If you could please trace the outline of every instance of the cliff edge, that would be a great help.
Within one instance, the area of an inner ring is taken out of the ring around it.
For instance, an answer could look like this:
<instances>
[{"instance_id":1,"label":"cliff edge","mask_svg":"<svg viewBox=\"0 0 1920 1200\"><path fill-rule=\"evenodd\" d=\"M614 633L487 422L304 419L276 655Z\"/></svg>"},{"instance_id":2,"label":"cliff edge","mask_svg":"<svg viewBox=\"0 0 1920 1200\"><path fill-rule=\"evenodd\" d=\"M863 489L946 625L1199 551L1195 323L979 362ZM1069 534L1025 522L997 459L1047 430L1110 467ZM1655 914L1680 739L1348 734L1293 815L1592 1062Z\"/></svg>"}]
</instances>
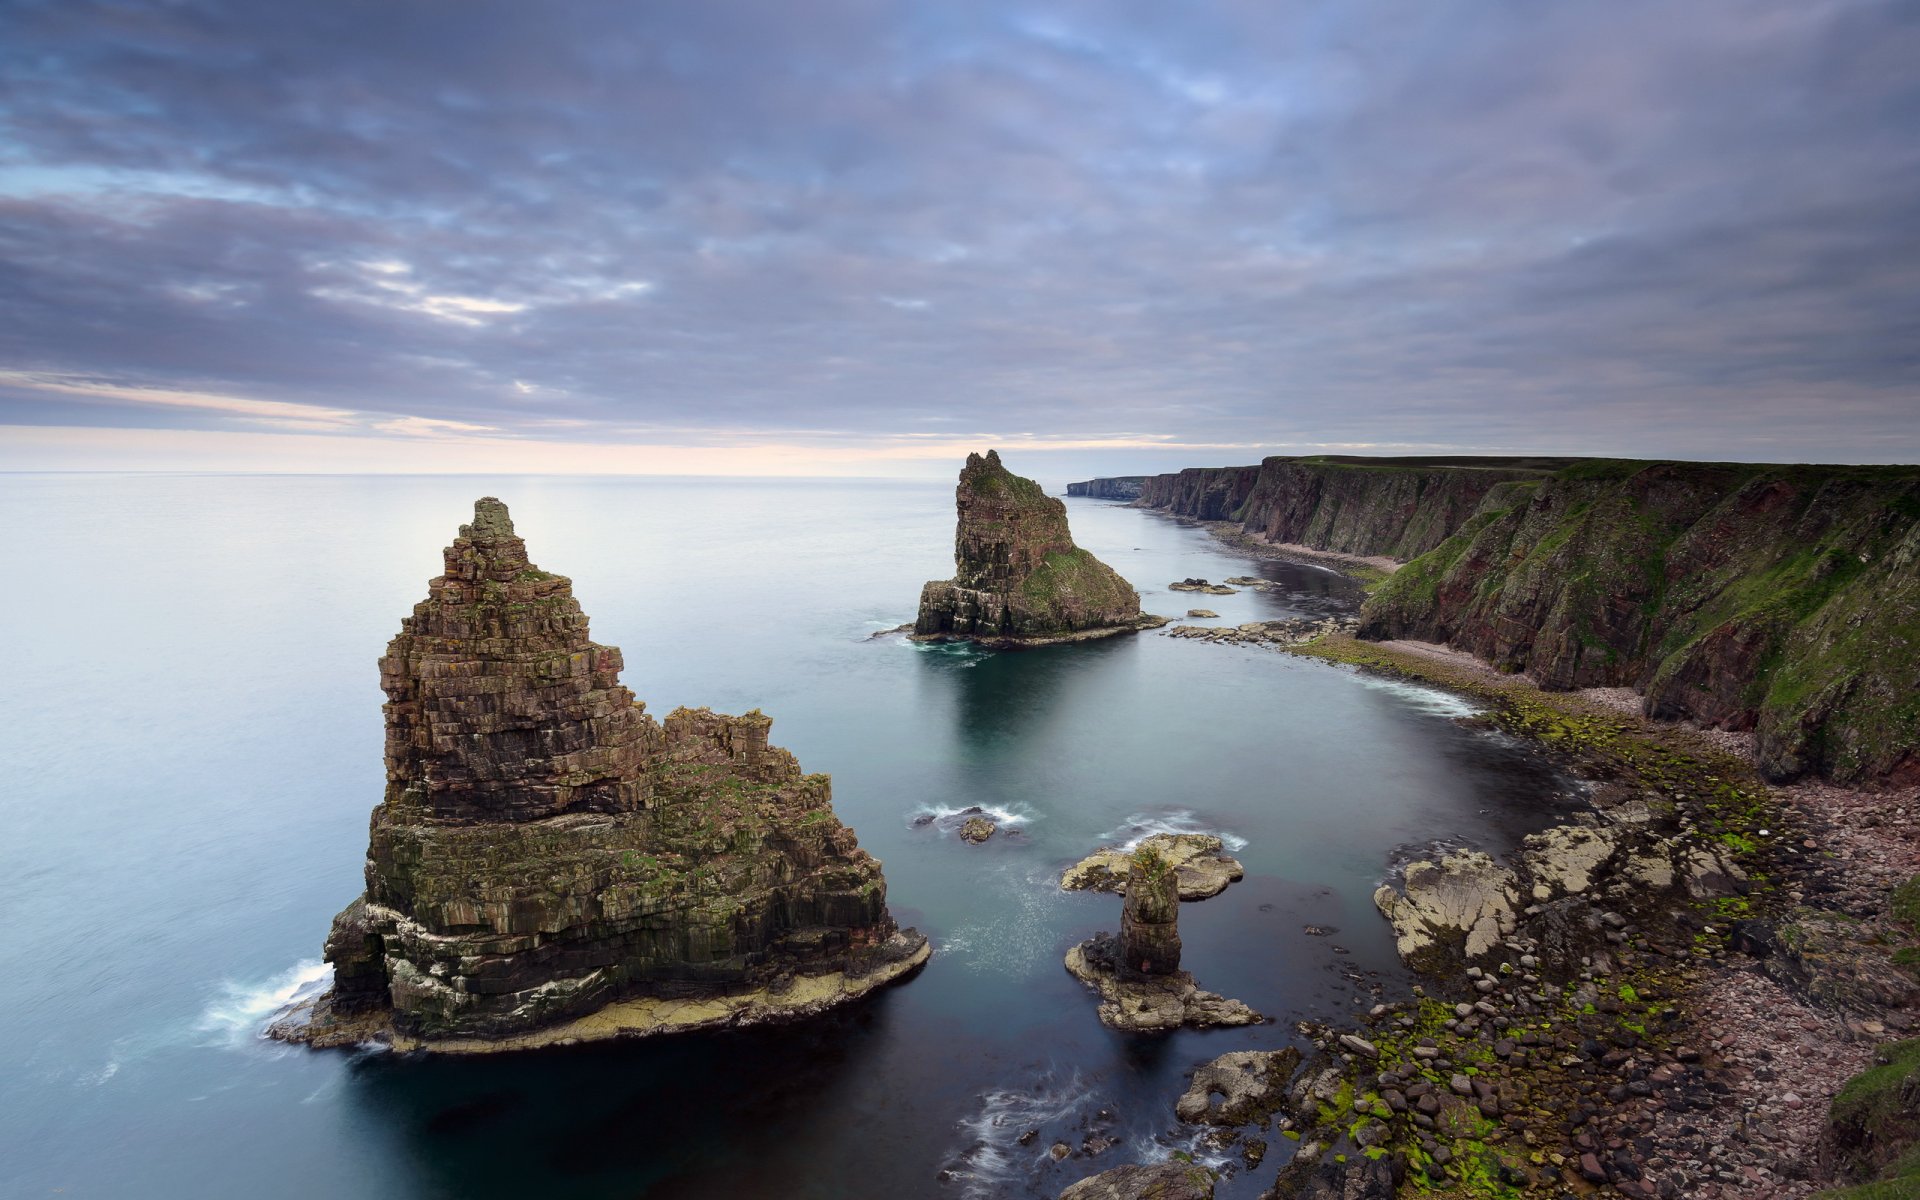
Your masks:
<instances>
[{"instance_id":1,"label":"cliff edge","mask_svg":"<svg viewBox=\"0 0 1920 1200\"><path fill-rule=\"evenodd\" d=\"M534 568L502 502L487 497L445 553L445 567L379 662L386 720L387 793L372 815L364 893L336 918L324 952L335 970L331 992L273 1028L275 1036L325 1045L385 1039L400 1047L469 1052L791 1018L815 1012L912 972L928 955L926 938L897 928L886 907L883 872L832 812L828 777L804 774L791 754L768 744L769 718L678 709L659 724L619 681L620 650L593 642L567 578Z\"/></svg>"},{"instance_id":2,"label":"cliff edge","mask_svg":"<svg viewBox=\"0 0 1920 1200\"><path fill-rule=\"evenodd\" d=\"M1038 483L1007 471L995 450L968 456L956 490L958 518L955 546L956 577L924 585L913 635L925 639L965 639L1006 646L1035 645L1105 636L1164 624L1166 619L1142 614L1137 592L1111 568L1072 542L1063 501L1046 495Z\"/></svg>"},{"instance_id":3,"label":"cliff edge","mask_svg":"<svg viewBox=\"0 0 1920 1200\"><path fill-rule=\"evenodd\" d=\"M1199 468L1148 479L1139 504L1197 518L1231 521L1259 540L1405 561L1361 609L1360 637L1430 640L1470 651L1504 670L1526 672L1547 688L1628 687L1641 693L1646 714L1754 734L1759 769L1776 780L1814 773L1843 782L1920 780L1920 468L1538 459L1268 459L1257 468Z\"/></svg>"}]
</instances>

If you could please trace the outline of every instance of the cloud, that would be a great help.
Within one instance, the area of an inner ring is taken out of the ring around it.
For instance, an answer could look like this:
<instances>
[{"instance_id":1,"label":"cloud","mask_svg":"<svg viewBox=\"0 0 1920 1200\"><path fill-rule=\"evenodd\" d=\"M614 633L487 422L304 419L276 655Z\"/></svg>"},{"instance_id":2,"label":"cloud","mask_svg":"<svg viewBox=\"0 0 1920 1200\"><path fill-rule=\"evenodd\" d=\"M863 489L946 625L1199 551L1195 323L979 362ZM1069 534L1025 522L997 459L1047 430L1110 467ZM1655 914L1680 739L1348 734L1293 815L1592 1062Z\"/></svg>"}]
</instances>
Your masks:
<instances>
[{"instance_id":1,"label":"cloud","mask_svg":"<svg viewBox=\"0 0 1920 1200\"><path fill-rule=\"evenodd\" d=\"M0 367L19 377L115 381L117 397L0 384L0 422L61 423L60 405L87 406L88 419L217 431L237 421L321 421L405 439L638 439L693 446L765 436L886 451L900 429L991 430L1097 453L1161 453L1169 467L1240 445L1420 445L1572 452L1879 459L1920 456L1919 12L1870 0L1379 4L963 5L845 2L405 6L346 2L292 10L63 0L10 12L0 63ZM132 393L223 396L300 413L141 400Z\"/></svg>"}]
</instances>

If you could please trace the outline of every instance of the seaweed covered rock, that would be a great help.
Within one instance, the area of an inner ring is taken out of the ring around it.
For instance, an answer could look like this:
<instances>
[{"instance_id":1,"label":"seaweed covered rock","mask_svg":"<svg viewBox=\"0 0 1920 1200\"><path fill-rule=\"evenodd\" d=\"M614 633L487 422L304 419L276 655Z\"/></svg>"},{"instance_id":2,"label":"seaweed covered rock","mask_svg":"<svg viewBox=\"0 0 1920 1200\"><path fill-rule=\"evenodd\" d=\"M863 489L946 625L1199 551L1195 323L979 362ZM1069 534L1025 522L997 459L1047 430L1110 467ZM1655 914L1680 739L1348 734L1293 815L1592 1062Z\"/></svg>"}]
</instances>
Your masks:
<instances>
[{"instance_id":1,"label":"seaweed covered rock","mask_svg":"<svg viewBox=\"0 0 1920 1200\"><path fill-rule=\"evenodd\" d=\"M380 661L386 720L387 793L372 815L364 894L337 917L325 948L335 979L328 995L275 1027L276 1035L325 1045L384 1037L398 1045L471 1051L800 1017L910 973L929 953L924 936L897 928L886 908L882 869L832 813L828 777L804 774L791 754L768 744L769 718L680 708L658 723L619 681L620 651L593 642L567 578L535 569L501 502L484 497L445 555L445 567Z\"/></svg>"},{"instance_id":2,"label":"seaweed covered rock","mask_svg":"<svg viewBox=\"0 0 1920 1200\"><path fill-rule=\"evenodd\" d=\"M1063 502L1048 495L1033 481L1010 473L991 449L985 456L969 454L957 488L956 575L951 579L924 585L913 635L924 640L972 640L1004 646L1035 645L1105 636L1164 624L1166 619L1142 614L1137 592L1111 568L1073 543Z\"/></svg>"}]
</instances>

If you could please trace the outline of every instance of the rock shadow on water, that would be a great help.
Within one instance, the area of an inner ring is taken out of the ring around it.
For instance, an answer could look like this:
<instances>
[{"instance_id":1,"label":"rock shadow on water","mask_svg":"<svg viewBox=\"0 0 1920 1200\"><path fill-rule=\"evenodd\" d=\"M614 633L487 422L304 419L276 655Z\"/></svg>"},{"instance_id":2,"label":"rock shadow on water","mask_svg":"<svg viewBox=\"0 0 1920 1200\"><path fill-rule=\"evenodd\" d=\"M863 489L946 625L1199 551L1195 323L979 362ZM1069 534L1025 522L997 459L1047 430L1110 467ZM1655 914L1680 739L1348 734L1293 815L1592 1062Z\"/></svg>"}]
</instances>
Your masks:
<instances>
[{"instance_id":1,"label":"rock shadow on water","mask_svg":"<svg viewBox=\"0 0 1920 1200\"><path fill-rule=\"evenodd\" d=\"M347 1099L369 1124L396 1138L427 1186L421 1192L467 1197L795 1195L795 1180L815 1181L824 1197L844 1175L844 1163L828 1161L838 1136L864 1122L888 1097L875 1083L890 1034L889 1010L896 995L888 991L856 1009L840 1010L802 1025L551 1048L513 1056L360 1055L348 1065ZM738 1153L744 1135L776 1152Z\"/></svg>"}]
</instances>

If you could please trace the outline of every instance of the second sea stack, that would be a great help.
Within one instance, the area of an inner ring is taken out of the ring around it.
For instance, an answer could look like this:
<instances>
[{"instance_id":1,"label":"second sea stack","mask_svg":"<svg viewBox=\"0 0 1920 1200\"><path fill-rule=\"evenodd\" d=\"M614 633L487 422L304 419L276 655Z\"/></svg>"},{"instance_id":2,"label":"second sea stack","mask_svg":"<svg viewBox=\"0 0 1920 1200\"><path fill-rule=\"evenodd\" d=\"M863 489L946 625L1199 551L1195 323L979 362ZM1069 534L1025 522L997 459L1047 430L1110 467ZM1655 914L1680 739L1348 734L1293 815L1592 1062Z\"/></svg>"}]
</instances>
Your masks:
<instances>
[{"instance_id":1,"label":"second sea stack","mask_svg":"<svg viewBox=\"0 0 1920 1200\"><path fill-rule=\"evenodd\" d=\"M567 578L534 567L501 502L486 497L445 554L445 567L380 661L386 720L387 792L372 817L363 893L336 918L325 951L334 973L331 991L273 1028L274 1036L323 1046L385 1040L398 1048L473 1052L779 1020L810 1015L912 973L929 955L926 938L893 922L880 865L833 814L828 777L803 773L792 754L768 744L770 720L756 711L738 717L680 708L658 723L619 680L620 650L594 642Z\"/></svg>"},{"instance_id":2,"label":"second sea stack","mask_svg":"<svg viewBox=\"0 0 1920 1200\"><path fill-rule=\"evenodd\" d=\"M1035 482L1006 470L995 450L984 455L969 454L957 488L956 575L951 579L926 583L921 598L913 636L926 640L972 640L999 646L1037 645L1107 636L1165 624L1167 619L1142 613L1137 592L1112 569L1072 541L1064 504Z\"/></svg>"}]
</instances>

